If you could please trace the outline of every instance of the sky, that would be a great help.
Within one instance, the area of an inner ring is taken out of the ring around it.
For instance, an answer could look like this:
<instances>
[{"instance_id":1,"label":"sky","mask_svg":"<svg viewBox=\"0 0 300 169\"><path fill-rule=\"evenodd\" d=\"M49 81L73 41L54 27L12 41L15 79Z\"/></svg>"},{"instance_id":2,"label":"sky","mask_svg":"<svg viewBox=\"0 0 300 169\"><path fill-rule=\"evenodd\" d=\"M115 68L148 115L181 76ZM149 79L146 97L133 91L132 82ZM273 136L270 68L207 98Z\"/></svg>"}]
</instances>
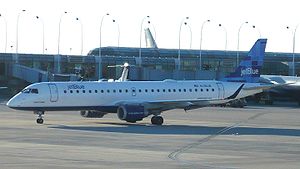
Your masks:
<instances>
[{"instance_id":1,"label":"sky","mask_svg":"<svg viewBox=\"0 0 300 169\"><path fill-rule=\"evenodd\" d=\"M299 6L296 0L172 0L50 0L1 0L0 13L0 52L5 52L5 43L6 31L5 27L7 23L7 45L6 52L13 53L17 52L16 47L18 41L18 53L35 53L80 55L82 50L84 56L92 49L100 46L100 24L103 17L101 32L101 47L112 46L129 47L140 47L140 29L149 27L155 37L157 44L159 48L166 48L179 49L179 43L181 49L200 49L201 28L204 21L211 20L203 25L202 34L202 49L215 50L237 50L238 40L239 38L239 50L248 51L258 38L268 38L266 52L292 52L294 31L300 20ZM295 51L300 53L300 30L295 33ZM141 37L141 46L145 47L144 33ZM150 24L142 20L149 15ZM43 25L44 27L44 39L43 36ZM60 29L60 39L58 36ZM107 12L111 15L106 16ZM184 21L186 17L190 18ZM187 25L182 24L185 21Z\"/></svg>"}]
</instances>

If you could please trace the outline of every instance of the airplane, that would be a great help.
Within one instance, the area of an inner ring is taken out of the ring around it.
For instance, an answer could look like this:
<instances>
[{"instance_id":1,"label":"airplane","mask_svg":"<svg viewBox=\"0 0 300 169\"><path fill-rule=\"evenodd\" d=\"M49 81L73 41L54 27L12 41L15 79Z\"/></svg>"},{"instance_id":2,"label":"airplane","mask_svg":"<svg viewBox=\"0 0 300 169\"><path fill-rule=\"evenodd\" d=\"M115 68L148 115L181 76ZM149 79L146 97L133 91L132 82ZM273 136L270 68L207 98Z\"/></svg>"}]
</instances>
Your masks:
<instances>
[{"instance_id":1,"label":"airplane","mask_svg":"<svg viewBox=\"0 0 300 169\"><path fill-rule=\"evenodd\" d=\"M283 100L296 101L300 107L300 77L295 76L291 76L271 75L261 75L259 81L260 83L273 84L285 84L290 83L290 84L282 86L277 86L273 88L267 90L260 94L255 95L256 99L259 102L261 100L265 101L265 104L269 104L272 105L274 100Z\"/></svg>"},{"instance_id":2,"label":"airplane","mask_svg":"<svg viewBox=\"0 0 300 169\"><path fill-rule=\"evenodd\" d=\"M61 82L44 82L32 84L26 87L7 102L7 106L13 109L32 111L38 116L36 122L39 124L43 124L44 111L81 111L81 115L101 118L108 113L116 113L119 119L132 123L143 120L146 117L153 115L150 122L155 125L162 125L164 120L160 113L173 109L184 109L185 111L213 105L223 104L233 100L242 98L259 93L266 89L273 87L275 85L262 85L258 83L227 82L212 80L197 80L179 81L166 79L162 81L87 81ZM257 50L259 50L264 47L265 43L255 43L256 48L252 48L250 53L258 54ZM241 74L242 77L247 74Z\"/></svg>"}]
</instances>

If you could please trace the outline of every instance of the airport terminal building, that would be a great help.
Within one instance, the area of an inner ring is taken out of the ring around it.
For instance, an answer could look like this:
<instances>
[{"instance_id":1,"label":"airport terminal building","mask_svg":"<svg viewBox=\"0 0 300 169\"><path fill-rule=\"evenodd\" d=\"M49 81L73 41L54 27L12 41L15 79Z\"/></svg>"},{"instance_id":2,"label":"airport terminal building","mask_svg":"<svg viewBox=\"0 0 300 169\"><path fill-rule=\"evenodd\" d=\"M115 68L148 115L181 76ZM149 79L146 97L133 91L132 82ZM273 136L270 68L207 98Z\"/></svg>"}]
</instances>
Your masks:
<instances>
[{"instance_id":1,"label":"airport terminal building","mask_svg":"<svg viewBox=\"0 0 300 169\"><path fill-rule=\"evenodd\" d=\"M201 50L201 59L202 65L200 69L200 50L187 50L151 48L108 47L103 47L101 50L101 56L99 56L99 48L93 49L86 56L58 55L24 54L4 53L0 54L0 76L4 79L11 77L22 79L29 82L60 80L70 80L67 75L74 74L79 74L87 80L96 80L100 78L111 79L118 79L123 69L119 67L107 67L113 65L122 65L125 61L134 66L130 68L129 78L132 80L151 80L174 79L218 79L234 71L236 67L237 59L237 55L239 55L239 62L246 56L248 52L227 51L209 50ZM293 53L285 53L265 52L264 65L261 74L292 75L293 61ZM295 75L300 74L300 53L295 54ZM177 58L180 53L180 60Z\"/></svg>"}]
</instances>

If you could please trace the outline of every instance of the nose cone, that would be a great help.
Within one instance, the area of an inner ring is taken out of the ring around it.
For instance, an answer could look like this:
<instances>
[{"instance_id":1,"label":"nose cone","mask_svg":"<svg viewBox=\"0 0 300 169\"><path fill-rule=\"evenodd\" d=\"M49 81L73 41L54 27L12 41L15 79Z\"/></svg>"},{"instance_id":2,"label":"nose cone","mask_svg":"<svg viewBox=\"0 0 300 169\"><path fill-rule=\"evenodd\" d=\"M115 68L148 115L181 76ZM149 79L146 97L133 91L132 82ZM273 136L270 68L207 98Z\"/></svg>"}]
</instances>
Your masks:
<instances>
[{"instance_id":1,"label":"nose cone","mask_svg":"<svg viewBox=\"0 0 300 169\"><path fill-rule=\"evenodd\" d=\"M6 104L8 107L12 108L16 108L20 106L19 102L16 100L19 100L15 97L11 98Z\"/></svg>"}]
</instances>

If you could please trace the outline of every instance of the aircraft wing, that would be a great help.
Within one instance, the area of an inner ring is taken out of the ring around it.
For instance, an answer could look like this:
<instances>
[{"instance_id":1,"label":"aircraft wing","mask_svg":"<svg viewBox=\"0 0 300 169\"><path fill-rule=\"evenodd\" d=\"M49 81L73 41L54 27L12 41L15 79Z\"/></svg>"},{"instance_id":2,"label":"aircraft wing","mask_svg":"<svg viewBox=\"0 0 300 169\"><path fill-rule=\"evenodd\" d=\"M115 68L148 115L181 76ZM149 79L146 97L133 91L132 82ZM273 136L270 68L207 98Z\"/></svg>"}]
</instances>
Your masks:
<instances>
[{"instance_id":1,"label":"aircraft wing","mask_svg":"<svg viewBox=\"0 0 300 169\"><path fill-rule=\"evenodd\" d=\"M292 83L287 83L277 84L279 83L273 84L269 84L257 86L249 87L244 87L243 90L265 90L276 87L281 86L285 86L296 83L294 82L290 82Z\"/></svg>"},{"instance_id":2,"label":"aircraft wing","mask_svg":"<svg viewBox=\"0 0 300 169\"><path fill-rule=\"evenodd\" d=\"M127 105L125 104L132 105L143 105L147 110L152 111L158 110L159 111L164 111L178 108L179 109L183 109L187 110L199 108L204 107L211 105L216 105L225 103L231 100L225 99L212 99L206 98L208 99L199 99L179 100L162 100L156 101L158 100L152 101L144 101L126 102L121 102L116 104L119 105Z\"/></svg>"}]
</instances>

